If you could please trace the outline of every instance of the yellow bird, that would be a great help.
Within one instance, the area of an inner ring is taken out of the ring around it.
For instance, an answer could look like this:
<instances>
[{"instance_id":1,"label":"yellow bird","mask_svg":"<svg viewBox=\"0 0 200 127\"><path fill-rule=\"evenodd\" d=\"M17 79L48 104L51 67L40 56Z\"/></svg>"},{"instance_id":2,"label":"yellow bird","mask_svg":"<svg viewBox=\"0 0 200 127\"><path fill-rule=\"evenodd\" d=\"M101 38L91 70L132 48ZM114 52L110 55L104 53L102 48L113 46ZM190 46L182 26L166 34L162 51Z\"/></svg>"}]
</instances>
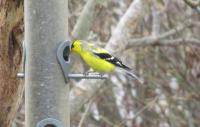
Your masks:
<instances>
[{"instance_id":1,"label":"yellow bird","mask_svg":"<svg viewBox=\"0 0 200 127\"><path fill-rule=\"evenodd\" d=\"M119 72L127 74L132 77L140 81L140 80L135 74L131 72L131 69L125 65L117 58L113 56L106 50L102 48L97 47L93 44L91 43L87 43L83 41L79 40L77 40L73 42L71 46L71 51L76 53L81 56L84 61L95 71L102 73L108 73Z\"/></svg>"}]
</instances>

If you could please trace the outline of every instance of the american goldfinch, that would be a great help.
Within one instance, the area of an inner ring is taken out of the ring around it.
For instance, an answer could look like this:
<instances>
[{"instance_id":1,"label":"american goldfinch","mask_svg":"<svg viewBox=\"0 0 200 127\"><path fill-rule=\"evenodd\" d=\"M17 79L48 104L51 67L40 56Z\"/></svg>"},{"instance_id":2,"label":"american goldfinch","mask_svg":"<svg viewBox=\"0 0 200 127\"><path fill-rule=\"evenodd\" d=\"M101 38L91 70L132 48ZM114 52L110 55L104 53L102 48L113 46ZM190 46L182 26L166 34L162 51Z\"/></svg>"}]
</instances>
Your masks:
<instances>
[{"instance_id":1,"label":"american goldfinch","mask_svg":"<svg viewBox=\"0 0 200 127\"><path fill-rule=\"evenodd\" d=\"M117 58L113 56L106 50L102 48L97 47L94 45L90 43L86 43L86 42L79 40L77 40L73 42L71 46L71 51L76 53L81 56L84 61L95 71L102 73L106 73L119 72L125 73L136 79L140 81L140 80L136 75L132 73L130 68L125 65Z\"/></svg>"}]
</instances>

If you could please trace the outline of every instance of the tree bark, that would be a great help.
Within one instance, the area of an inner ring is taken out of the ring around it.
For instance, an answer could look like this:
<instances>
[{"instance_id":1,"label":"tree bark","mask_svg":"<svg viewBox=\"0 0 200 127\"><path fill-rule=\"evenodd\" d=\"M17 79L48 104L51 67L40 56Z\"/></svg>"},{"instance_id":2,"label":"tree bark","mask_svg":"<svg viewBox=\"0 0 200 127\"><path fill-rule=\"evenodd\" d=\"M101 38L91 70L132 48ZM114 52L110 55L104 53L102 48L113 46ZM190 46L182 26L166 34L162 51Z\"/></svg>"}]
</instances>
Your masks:
<instances>
[{"instance_id":1,"label":"tree bark","mask_svg":"<svg viewBox=\"0 0 200 127\"><path fill-rule=\"evenodd\" d=\"M14 119L16 113L20 102L23 91L23 86L19 79L18 79L16 75L20 68L21 59L22 55L22 50L21 41L23 30L22 26L23 22L23 5L22 1L18 0L14 1L8 0L0 0L0 126L3 127L10 127L13 119Z\"/></svg>"}]
</instances>

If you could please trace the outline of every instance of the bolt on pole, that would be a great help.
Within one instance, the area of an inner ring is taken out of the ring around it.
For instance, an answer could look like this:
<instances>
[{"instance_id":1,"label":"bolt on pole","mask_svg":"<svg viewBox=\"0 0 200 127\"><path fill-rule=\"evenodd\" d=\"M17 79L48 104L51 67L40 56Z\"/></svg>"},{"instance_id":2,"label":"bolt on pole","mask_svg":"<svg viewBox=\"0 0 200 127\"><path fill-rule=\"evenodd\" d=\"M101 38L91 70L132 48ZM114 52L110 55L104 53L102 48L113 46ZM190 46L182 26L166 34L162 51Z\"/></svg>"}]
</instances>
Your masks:
<instances>
[{"instance_id":1,"label":"bolt on pole","mask_svg":"<svg viewBox=\"0 0 200 127\"><path fill-rule=\"evenodd\" d=\"M56 55L56 51L58 46L60 42L68 39L68 0L25 0L24 4L25 6L25 16L24 20L25 24L25 35L26 53L25 76L25 94L26 116L26 127L69 127L70 123L69 112L69 103L68 101L69 85L65 83L62 72L58 63Z\"/></svg>"}]
</instances>

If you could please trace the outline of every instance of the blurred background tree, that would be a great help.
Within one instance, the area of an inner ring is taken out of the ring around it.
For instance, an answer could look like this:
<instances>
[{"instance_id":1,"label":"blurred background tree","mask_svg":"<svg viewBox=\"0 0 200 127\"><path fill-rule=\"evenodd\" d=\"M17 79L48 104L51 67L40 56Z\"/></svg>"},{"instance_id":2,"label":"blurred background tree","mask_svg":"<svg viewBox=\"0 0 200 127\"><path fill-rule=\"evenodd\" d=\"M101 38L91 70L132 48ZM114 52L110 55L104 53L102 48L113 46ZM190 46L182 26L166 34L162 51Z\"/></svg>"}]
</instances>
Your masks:
<instances>
[{"instance_id":1,"label":"blurred background tree","mask_svg":"<svg viewBox=\"0 0 200 127\"><path fill-rule=\"evenodd\" d=\"M122 75L113 75L105 81L87 80L78 81L74 80L71 81L71 116L72 126L87 127L140 127L144 126L151 127L195 127L200 126L200 70L200 37L199 39L200 31L200 15L197 10L198 6L192 6L185 0L173 1L175 0L109 0L105 1L91 0L69 0L70 20L69 27L73 38L88 40L102 47L105 47L137 72L144 79L144 83L140 84L136 81ZM75 56L72 56L73 68L72 72L83 72L87 70L81 60ZM18 127L25 127L24 122L24 107L23 103L16 117L13 126Z\"/></svg>"},{"instance_id":2,"label":"blurred background tree","mask_svg":"<svg viewBox=\"0 0 200 127\"><path fill-rule=\"evenodd\" d=\"M199 79L199 49L198 47L200 43L199 36L199 13L183 1L161 0L154 1L150 0L144 1L138 1L124 0L122 1L105 1L101 4L97 4L95 8L95 17L89 34L86 38L102 46L108 47L108 43L119 48L118 52L111 50L114 53L133 68L144 78L144 84L142 85L126 77L119 75L112 76L98 88L98 92L93 93L91 104L85 104L82 108L83 114L79 112L72 119L74 127L80 125L80 121L84 121L81 126L100 126L105 127L116 126L114 127L123 126L131 127L146 126L158 126L163 127L174 126L179 127L188 126L192 127L200 125L198 119L200 118L199 113ZM81 8L76 8L79 15L83 14L80 2L74 3L70 3L71 12L74 13L74 6ZM77 87L81 89L83 87L88 90L87 80L86 82L80 83L71 90L73 91ZM71 94L76 97L79 96L89 97L85 93L79 91L78 94ZM121 28L118 32L122 34L116 37L116 30L120 26L129 28ZM131 8L135 8L136 12L131 14L127 14ZM72 21L74 17L73 24L79 16L75 16L69 20ZM129 19L124 21L125 15L129 15ZM140 12L142 16L137 16ZM89 106L90 110L86 110ZM88 115L84 115L86 111ZM144 2L141 4L138 2Z\"/></svg>"}]
</instances>

